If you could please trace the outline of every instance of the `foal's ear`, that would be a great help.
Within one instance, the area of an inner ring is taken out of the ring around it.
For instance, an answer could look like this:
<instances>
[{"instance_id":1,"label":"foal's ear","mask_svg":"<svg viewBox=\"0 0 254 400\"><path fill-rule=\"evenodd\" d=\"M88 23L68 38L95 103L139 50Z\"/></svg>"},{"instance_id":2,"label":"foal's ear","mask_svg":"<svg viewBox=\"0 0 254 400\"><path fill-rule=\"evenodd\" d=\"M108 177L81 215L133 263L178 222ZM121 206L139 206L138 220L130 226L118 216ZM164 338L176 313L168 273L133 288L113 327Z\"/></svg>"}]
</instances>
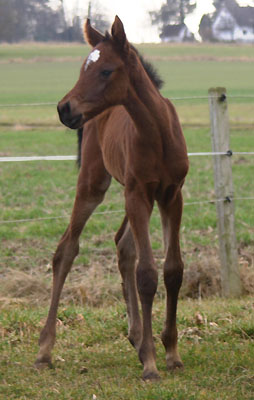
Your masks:
<instances>
[{"instance_id":1,"label":"foal's ear","mask_svg":"<svg viewBox=\"0 0 254 400\"><path fill-rule=\"evenodd\" d=\"M87 19L84 25L84 37L85 41L91 45L93 47L94 47L100 42L104 39L104 37L101 33L96 30L91 26L90 19Z\"/></svg>"},{"instance_id":2,"label":"foal's ear","mask_svg":"<svg viewBox=\"0 0 254 400\"><path fill-rule=\"evenodd\" d=\"M118 16L116 16L113 24L111 30L112 37L117 45L122 49L126 48L127 42L126 36L125 32L124 27L122 22Z\"/></svg>"}]
</instances>

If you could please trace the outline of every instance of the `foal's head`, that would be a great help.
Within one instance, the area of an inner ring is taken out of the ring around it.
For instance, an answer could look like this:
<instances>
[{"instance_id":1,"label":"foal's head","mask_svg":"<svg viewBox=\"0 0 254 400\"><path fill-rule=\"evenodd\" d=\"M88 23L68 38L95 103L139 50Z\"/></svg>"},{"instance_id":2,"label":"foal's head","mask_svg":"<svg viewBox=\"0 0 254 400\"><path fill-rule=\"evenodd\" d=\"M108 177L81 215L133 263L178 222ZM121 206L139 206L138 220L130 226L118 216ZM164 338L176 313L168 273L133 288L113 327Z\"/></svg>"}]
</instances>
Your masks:
<instances>
[{"instance_id":1,"label":"foal's head","mask_svg":"<svg viewBox=\"0 0 254 400\"><path fill-rule=\"evenodd\" d=\"M92 118L107 108L119 104L123 104L123 99L126 97L129 84L128 63L128 58L133 51L127 41L123 25L117 15L111 29L111 35L107 34L104 36L100 33L91 27L89 19L85 24L84 31L85 37L88 43L94 48L82 65L79 78L75 86L58 104L58 111L61 122L70 128L76 129L83 125L86 121Z\"/></svg>"}]
</instances>

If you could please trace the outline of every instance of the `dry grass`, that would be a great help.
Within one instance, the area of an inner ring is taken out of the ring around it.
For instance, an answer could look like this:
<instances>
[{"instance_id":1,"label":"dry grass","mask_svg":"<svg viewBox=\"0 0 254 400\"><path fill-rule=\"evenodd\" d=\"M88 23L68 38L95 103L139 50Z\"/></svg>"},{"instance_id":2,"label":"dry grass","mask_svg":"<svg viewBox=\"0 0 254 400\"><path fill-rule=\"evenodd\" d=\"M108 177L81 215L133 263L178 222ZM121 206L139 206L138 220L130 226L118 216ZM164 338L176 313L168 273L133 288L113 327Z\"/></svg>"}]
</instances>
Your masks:
<instances>
[{"instance_id":1,"label":"dry grass","mask_svg":"<svg viewBox=\"0 0 254 400\"><path fill-rule=\"evenodd\" d=\"M104 304L112 304L117 300L122 299L121 280L117 267L116 258L113 251L108 250L104 253L95 254L88 265L75 264L72 271L67 279L62 296L62 304L68 304L98 306ZM0 298L1 303L8 303L12 302L40 304L48 304L51 290L51 264L40 266L36 269L19 269L8 268L3 272L1 277ZM220 271L220 264L218 256L218 248L201 247L194 250L195 254L190 265L187 265L184 274L184 279L180 295L183 298L205 298L219 294L221 290ZM249 246L239 250L239 258L240 272L245 294L254 294L254 272L253 268L254 252ZM162 276L162 255L157 251L157 260L160 276L157 297L164 298L165 294Z\"/></svg>"}]
</instances>

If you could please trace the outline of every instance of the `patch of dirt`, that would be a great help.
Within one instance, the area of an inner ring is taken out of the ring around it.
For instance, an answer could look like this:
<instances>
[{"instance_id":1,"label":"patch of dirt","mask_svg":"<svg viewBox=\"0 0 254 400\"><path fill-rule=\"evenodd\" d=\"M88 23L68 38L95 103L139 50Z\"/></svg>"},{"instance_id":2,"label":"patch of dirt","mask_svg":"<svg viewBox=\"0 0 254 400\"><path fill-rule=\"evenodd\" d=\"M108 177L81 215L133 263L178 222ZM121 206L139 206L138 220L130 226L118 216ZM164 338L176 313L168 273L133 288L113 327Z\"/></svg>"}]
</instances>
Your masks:
<instances>
[{"instance_id":1,"label":"patch of dirt","mask_svg":"<svg viewBox=\"0 0 254 400\"><path fill-rule=\"evenodd\" d=\"M200 62L204 61L223 62L254 62L254 58L252 57L241 56L237 57L236 56L232 57L228 56L229 57L224 57L208 55L186 55L182 56L149 56L145 57L149 60L154 61L181 61L186 62L191 61Z\"/></svg>"},{"instance_id":2,"label":"patch of dirt","mask_svg":"<svg viewBox=\"0 0 254 400\"><path fill-rule=\"evenodd\" d=\"M199 248L193 249L197 254L196 260L189 265L185 268L183 282L180 294L181 297L200 298L205 298L211 296L221 294L220 264L218 250L219 249L206 248Z\"/></svg>"},{"instance_id":3,"label":"patch of dirt","mask_svg":"<svg viewBox=\"0 0 254 400\"><path fill-rule=\"evenodd\" d=\"M86 57L79 56L71 57L73 56L57 57L49 57L39 56L41 57L36 57L28 58L28 59L20 57L21 58L12 58L4 59L0 60L0 64L6 64L19 63L17 64L23 63L30 64L42 62L47 62L45 63L54 62L61 62L59 63L68 62L83 62L85 58Z\"/></svg>"},{"instance_id":4,"label":"patch of dirt","mask_svg":"<svg viewBox=\"0 0 254 400\"><path fill-rule=\"evenodd\" d=\"M180 295L183 298L187 297L194 298L204 298L221 294L221 288L220 265L219 252L217 248L201 247L193 251L198 253L198 255L195 262L191 262L186 268L184 272L184 277ZM238 256L239 270L244 294L254 294L254 249L250 246L240 246L238 249Z\"/></svg>"}]
</instances>

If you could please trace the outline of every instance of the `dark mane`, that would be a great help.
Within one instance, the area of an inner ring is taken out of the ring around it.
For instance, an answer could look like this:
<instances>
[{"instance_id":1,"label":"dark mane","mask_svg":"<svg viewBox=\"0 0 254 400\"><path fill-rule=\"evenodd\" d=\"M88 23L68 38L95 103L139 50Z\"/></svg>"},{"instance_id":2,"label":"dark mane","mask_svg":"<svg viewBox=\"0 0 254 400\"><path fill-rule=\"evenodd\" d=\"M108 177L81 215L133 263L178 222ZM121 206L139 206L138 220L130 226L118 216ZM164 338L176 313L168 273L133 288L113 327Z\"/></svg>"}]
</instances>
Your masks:
<instances>
[{"instance_id":1,"label":"dark mane","mask_svg":"<svg viewBox=\"0 0 254 400\"><path fill-rule=\"evenodd\" d=\"M155 86L156 88L161 89L162 85L163 87L164 82L159 75L155 67L148 61L144 59L144 58L139 52L134 45L130 44L132 50L136 53L140 60L147 74ZM110 34L108 33L110 32L105 32L104 40L102 41L109 41L112 39Z\"/></svg>"},{"instance_id":2,"label":"dark mane","mask_svg":"<svg viewBox=\"0 0 254 400\"><path fill-rule=\"evenodd\" d=\"M131 43L131 47L135 52L138 56L147 74L155 86L156 88L161 89L162 85L163 87L164 82L159 75L157 70L156 69L153 64L146 60L144 58L132 44Z\"/></svg>"}]
</instances>

